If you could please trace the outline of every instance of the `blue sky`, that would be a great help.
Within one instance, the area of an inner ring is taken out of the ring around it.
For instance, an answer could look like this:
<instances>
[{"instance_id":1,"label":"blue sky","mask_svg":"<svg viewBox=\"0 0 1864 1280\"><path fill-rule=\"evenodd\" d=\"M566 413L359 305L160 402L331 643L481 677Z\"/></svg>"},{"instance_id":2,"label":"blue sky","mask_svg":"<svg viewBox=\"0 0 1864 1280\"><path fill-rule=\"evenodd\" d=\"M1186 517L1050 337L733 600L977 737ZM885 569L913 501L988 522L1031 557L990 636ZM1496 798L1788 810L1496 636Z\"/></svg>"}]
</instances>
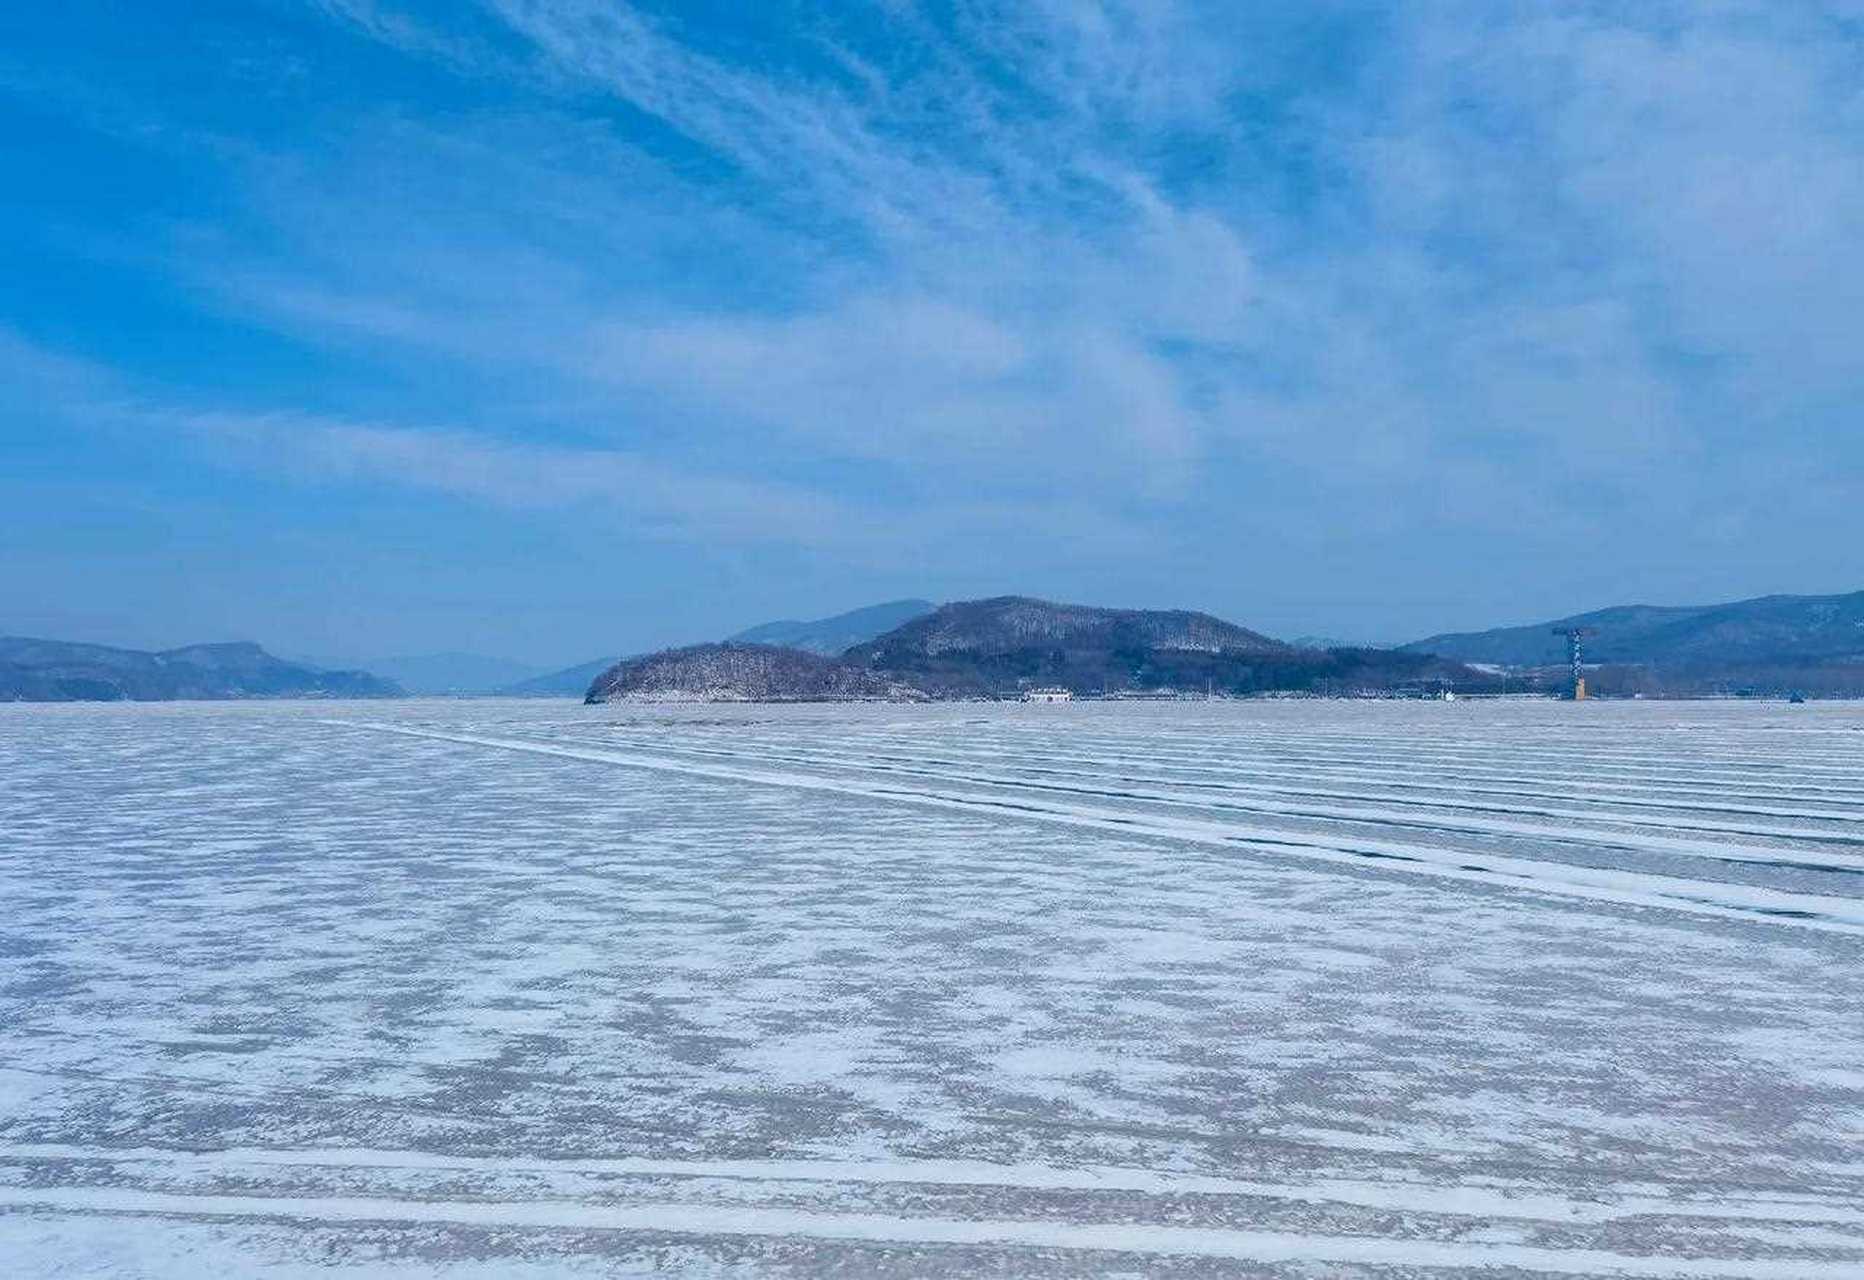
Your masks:
<instances>
[{"instance_id":1,"label":"blue sky","mask_svg":"<svg viewBox=\"0 0 1864 1280\"><path fill-rule=\"evenodd\" d=\"M1204 608L1267 631L1400 639L1629 601L1676 602L1862 587L1864 436L1864 5L1855 0L1611 4L1117 3L626 4L552 0L260 3L7 6L0 25L0 631L150 646L249 636L286 652L359 656L463 648L544 664L708 637L771 617L817 615L903 594L948 599L1016 591L1101 603Z\"/></svg>"}]
</instances>

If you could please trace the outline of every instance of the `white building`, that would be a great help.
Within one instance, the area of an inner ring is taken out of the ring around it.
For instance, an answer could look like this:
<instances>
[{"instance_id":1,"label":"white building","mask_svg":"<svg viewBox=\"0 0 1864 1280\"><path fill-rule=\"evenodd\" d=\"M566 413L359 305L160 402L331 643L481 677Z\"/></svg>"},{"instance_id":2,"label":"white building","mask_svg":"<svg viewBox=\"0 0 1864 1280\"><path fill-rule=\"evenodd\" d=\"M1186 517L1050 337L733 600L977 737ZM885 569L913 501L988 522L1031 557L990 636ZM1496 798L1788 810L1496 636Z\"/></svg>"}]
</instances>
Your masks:
<instances>
[{"instance_id":1,"label":"white building","mask_svg":"<svg viewBox=\"0 0 1864 1280\"><path fill-rule=\"evenodd\" d=\"M1022 695L1022 701L1027 702L1052 703L1068 702L1073 700L1073 695L1070 690L1060 687L1043 687L1025 690Z\"/></svg>"}]
</instances>

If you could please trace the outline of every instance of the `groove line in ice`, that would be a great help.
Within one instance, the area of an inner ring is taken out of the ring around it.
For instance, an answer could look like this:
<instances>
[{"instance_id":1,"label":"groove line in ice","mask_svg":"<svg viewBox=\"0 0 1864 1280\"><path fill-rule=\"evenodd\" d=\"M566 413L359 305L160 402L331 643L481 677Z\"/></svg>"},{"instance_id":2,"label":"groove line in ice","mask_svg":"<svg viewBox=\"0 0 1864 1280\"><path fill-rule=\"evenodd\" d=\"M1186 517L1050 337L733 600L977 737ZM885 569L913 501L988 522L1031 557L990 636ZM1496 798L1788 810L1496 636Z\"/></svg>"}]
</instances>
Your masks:
<instances>
[{"instance_id":1,"label":"groove line in ice","mask_svg":"<svg viewBox=\"0 0 1864 1280\"><path fill-rule=\"evenodd\" d=\"M1560 897L1670 909L1733 920L1849 934L1864 934L1864 900L1483 854L1389 841L1322 841L1291 832L1253 830L1205 822L922 788L888 787L835 778L697 762L673 757L578 748L529 741L350 721L328 721L334 725L366 731L648 769L903 802L974 813L993 813L1058 824L1240 850L1300 857L1364 870L1369 866L1485 886L1506 885Z\"/></svg>"}]
</instances>

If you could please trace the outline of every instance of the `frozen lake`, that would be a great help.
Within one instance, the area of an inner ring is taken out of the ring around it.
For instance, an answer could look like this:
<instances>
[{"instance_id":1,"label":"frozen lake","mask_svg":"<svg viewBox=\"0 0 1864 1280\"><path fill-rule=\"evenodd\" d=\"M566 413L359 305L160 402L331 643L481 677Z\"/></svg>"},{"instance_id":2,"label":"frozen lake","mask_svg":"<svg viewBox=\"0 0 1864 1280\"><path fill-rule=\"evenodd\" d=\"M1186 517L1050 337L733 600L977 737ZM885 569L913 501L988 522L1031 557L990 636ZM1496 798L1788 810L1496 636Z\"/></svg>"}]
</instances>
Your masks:
<instances>
[{"instance_id":1,"label":"frozen lake","mask_svg":"<svg viewBox=\"0 0 1864 1280\"><path fill-rule=\"evenodd\" d=\"M1864 1275L1864 706L1836 704L1281 703L589 708L565 702L0 705L0 1275L63 1276L955 1275L1846 1277Z\"/></svg>"}]
</instances>

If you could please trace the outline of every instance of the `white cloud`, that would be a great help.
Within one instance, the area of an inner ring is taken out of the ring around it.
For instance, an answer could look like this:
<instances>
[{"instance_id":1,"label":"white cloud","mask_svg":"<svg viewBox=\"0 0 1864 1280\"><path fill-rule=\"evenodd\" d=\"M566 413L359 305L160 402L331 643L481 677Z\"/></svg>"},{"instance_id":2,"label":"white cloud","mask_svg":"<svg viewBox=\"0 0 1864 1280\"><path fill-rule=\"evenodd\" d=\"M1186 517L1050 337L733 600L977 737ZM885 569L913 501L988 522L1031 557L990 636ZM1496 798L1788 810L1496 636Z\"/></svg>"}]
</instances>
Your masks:
<instances>
[{"instance_id":1,"label":"white cloud","mask_svg":"<svg viewBox=\"0 0 1864 1280\"><path fill-rule=\"evenodd\" d=\"M643 532L675 537L758 541L779 539L806 547L846 541L851 515L842 504L822 494L786 485L697 473L627 452L520 444L456 431L354 423L297 413L164 412L150 417L199 436L224 457L273 470L289 469L309 478L384 480L512 508L557 508L588 503L616 508L634 519Z\"/></svg>"},{"instance_id":2,"label":"white cloud","mask_svg":"<svg viewBox=\"0 0 1864 1280\"><path fill-rule=\"evenodd\" d=\"M987 490L1066 481L1166 483L1194 448L1195 427L1170 366L1117 334L1075 319L1064 326L1014 326L985 312L930 298L853 298L838 308L784 319L690 317L670 324L610 325L601 332L591 361L593 373L711 424L751 424L821 452L899 464L921 472L973 474Z\"/></svg>"},{"instance_id":3,"label":"white cloud","mask_svg":"<svg viewBox=\"0 0 1864 1280\"><path fill-rule=\"evenodd\" d=\"M815 473L807 486L888 494L887 528L950 532L958 494L1103 532L1113 548L1235 534L1243 512L1309 513L1381 555L1397 529L1447 522L1501 550L1528 524L1625 545L1663 524L1695 534L1804 491L1812 453L1839 430L1864 374L1850 331L1864 291L1864 99L1855 80L1858 37L1817 4L1326 5L1257 14L1169 4L961 5L948 22L905 3L869 16L902 43L863 42L825 10L808 58L753 65L686 25L587 0L497 0L496 31L438 35L377 5L341 7L371 37L477 75L509 75L522 105L455 118L370 117L316 163L260 165L250 195L287 250L214 256L212 287L300 336L372 350L417 378L495 382L499 395L426 468L396 453L406 442L343 438L379 474L437 474L491 502L523 491L582 502L587 473L636 489L619 457L744 484ZM593 456L496 442L537 436L567 404ZM766 521L812 539L809 517ZM828 521L878 519L858 502Z\"/></svg>"}]
</instances>

